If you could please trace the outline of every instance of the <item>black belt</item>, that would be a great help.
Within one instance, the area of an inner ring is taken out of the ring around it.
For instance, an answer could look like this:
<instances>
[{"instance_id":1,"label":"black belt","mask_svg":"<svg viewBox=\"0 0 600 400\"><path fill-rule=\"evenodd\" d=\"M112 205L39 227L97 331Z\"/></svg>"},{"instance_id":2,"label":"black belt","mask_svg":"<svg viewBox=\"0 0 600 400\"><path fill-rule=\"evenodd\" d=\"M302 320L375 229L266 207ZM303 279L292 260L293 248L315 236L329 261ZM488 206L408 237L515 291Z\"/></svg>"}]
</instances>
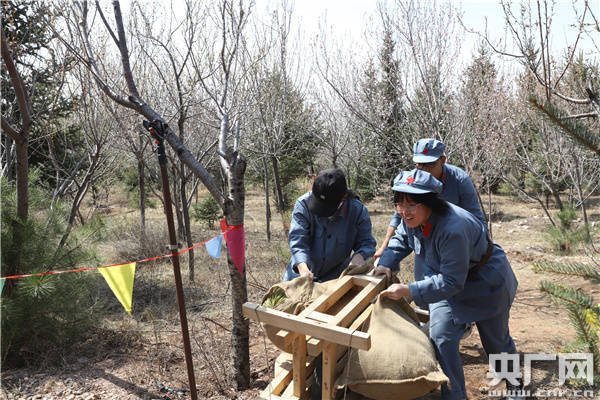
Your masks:
<instances>
[{"instance_id":1,"label":"black belt","mask_svg":"<svg viewBox=\"0 0 600 400\"><path fill-rule=\"evenodd\" d=\"M467 280L472 280L474 275L481 267L485 265L491 256L491 255L493 251L493 244L492 240L488 237L488 248L486 253L480 261L472 268L468 271Z\"/></svg>"}]
</instances>

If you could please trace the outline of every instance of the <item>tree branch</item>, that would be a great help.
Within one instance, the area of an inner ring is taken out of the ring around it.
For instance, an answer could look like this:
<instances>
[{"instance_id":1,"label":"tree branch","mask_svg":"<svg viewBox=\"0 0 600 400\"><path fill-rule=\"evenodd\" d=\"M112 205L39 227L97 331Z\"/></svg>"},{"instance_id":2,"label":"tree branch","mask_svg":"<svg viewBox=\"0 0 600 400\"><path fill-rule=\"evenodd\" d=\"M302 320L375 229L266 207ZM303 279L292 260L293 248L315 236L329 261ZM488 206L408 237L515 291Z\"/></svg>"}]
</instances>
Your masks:
<instances>
[{"instance_id":1,"label":"tree branch","mask_svg":"<svg viewBox=\"0 0 600 400\"><path fill-rule=\"evenodd\" d=\"M584 113L572 115L569 115L562 118L560 119L572 119L585 118L589 117L598 118L598 114L595 112L587 112L589 113Z\"/></svg>"},{"instance_id":2,"label":"tree branch","mask_svg":"<svg viewBox=\"0 0 600 400\"><path fill-rule=\"evenodd\" d=\"M8 133L15 142L18 142L23 140L23 138L21 134L6 120L4 116L2 116L1 119L1 126L3 131Z\"/></svg>"},{"instance_id":3,"label":"tree branch","mask_svg":"<svg viewBox=\"0 0 600 400\"><path fill-rule=\"evenodd\" d=\"M2 58L6 67L15 91L21 115L22 124L23 124L21 132L19 134L23 138L29 130L31 123L30 99L22 79L16 68L16 66L10 52L6 38L4 34L3 28L1 31L1 50ZM14 130L12 131L15 133L18 131ZM4 123L4 117L2 122Z\"/></svg>"}]
</instances>

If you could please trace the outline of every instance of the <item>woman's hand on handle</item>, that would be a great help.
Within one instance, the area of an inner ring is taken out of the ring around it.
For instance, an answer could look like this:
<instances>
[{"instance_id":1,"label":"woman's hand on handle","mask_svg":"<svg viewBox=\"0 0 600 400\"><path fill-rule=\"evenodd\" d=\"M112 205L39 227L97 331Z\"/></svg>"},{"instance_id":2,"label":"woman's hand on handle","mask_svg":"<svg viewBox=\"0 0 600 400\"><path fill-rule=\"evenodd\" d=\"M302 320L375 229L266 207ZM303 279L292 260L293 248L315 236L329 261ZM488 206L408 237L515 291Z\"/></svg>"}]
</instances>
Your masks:
<instances>
[{"instance_id":1,"label":"woman's hand on handle","mask_svg":"<svg viewBox=\"0 0 600 400\"><path fill-rule=\"evenodd\" d=\"M314 280L314 275L305 262L302 262L297 265L298 272L300 276L309 276L311 280Z\"/></svg>"},{"instance_id":2,"label":"woman's hand on handle","mask_svg":"<svg viewBox=\"0 0 600 400\"><path fill-rule=\"evenodd\" d=\"M374 269L372 273L372 274L376 276L381 275L386 275L388 279L388 282L391 282L391 269L385 266L381 265L377 265Z\"/></svg>"},{"instance_id":3,"label":"woman's hand on handle","mask_svg":"<svg viewBox=\"0 0 600 400\"><path fill-rule=\"evenodd\" d=\"M410 297L410 291L408 285L397 283L389 286L386 290L382 291L379 295L380 298L387 297L393 300L398 300L404 297Z\"/></svg>"}]
</instances>

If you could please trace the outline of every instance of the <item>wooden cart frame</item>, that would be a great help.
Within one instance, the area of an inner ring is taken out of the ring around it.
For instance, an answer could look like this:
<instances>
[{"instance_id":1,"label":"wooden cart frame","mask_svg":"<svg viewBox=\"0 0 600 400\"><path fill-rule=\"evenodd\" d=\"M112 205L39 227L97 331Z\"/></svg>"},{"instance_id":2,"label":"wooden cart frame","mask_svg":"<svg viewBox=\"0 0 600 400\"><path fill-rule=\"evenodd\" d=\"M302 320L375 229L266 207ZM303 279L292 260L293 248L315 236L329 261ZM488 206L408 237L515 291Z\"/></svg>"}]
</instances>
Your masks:
<instances>
[{"instance_id":1,"label":"wooden cart frame","mask_svg":"<svg viewBox=\"0 0 600 400\"><path fill-rule=\"evenodd\" d=\"M314 368L315 357L322 353L322 400L332 400L335 392L334 386L338 373L338 359L351 347L356 349L369 350L371 343L370 334L358 330L370 316L373 306L372 302L385 287L385 279L379 276L358 275L342 277L332 292L328 295L320 296L298 315L294 315L249 303L243 304L243 315L261 323L267 324L281 329L277 334L283 340L287 347L292 346L292 366L278 374L261 394L262 399L303 399L310 398L310 387L312 380L307 379ZM346 302L341 305L337 304L343 297Z\"/></svg>"}]
</instances>

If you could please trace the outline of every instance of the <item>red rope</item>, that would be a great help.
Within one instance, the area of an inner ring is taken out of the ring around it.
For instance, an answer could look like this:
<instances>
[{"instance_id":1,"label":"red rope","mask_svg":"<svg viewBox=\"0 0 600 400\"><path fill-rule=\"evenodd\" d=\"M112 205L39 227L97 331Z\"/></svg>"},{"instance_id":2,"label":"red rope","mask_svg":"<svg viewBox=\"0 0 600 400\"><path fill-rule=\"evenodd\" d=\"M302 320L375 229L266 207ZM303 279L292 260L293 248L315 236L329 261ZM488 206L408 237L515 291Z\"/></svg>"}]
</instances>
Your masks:
<instances>
[{"instance_id":1,"label":"red rope","mask_svg":"<svg viewBox=\"0 0 600 400\"><path fill-rule=\"evenodd\" d=\"M17 275L5 277L0 277L0 279L8 279L28 277L34 276L51 275L60 274L70 272L76 272L92 270L119 266L128 264L133 263L138 263L150 261L162 258L171 257L182 254L194 248L206 243L211 240L221 235L217 235L200 243L194 245L177 253L153 257L141 260L103 266L97 267L80 268L76 269L60 271L54 271L41 273L29 274ZM222 231L225 233L237 227L228 225L226 230Z\"/></svg>"}]
</instances>

